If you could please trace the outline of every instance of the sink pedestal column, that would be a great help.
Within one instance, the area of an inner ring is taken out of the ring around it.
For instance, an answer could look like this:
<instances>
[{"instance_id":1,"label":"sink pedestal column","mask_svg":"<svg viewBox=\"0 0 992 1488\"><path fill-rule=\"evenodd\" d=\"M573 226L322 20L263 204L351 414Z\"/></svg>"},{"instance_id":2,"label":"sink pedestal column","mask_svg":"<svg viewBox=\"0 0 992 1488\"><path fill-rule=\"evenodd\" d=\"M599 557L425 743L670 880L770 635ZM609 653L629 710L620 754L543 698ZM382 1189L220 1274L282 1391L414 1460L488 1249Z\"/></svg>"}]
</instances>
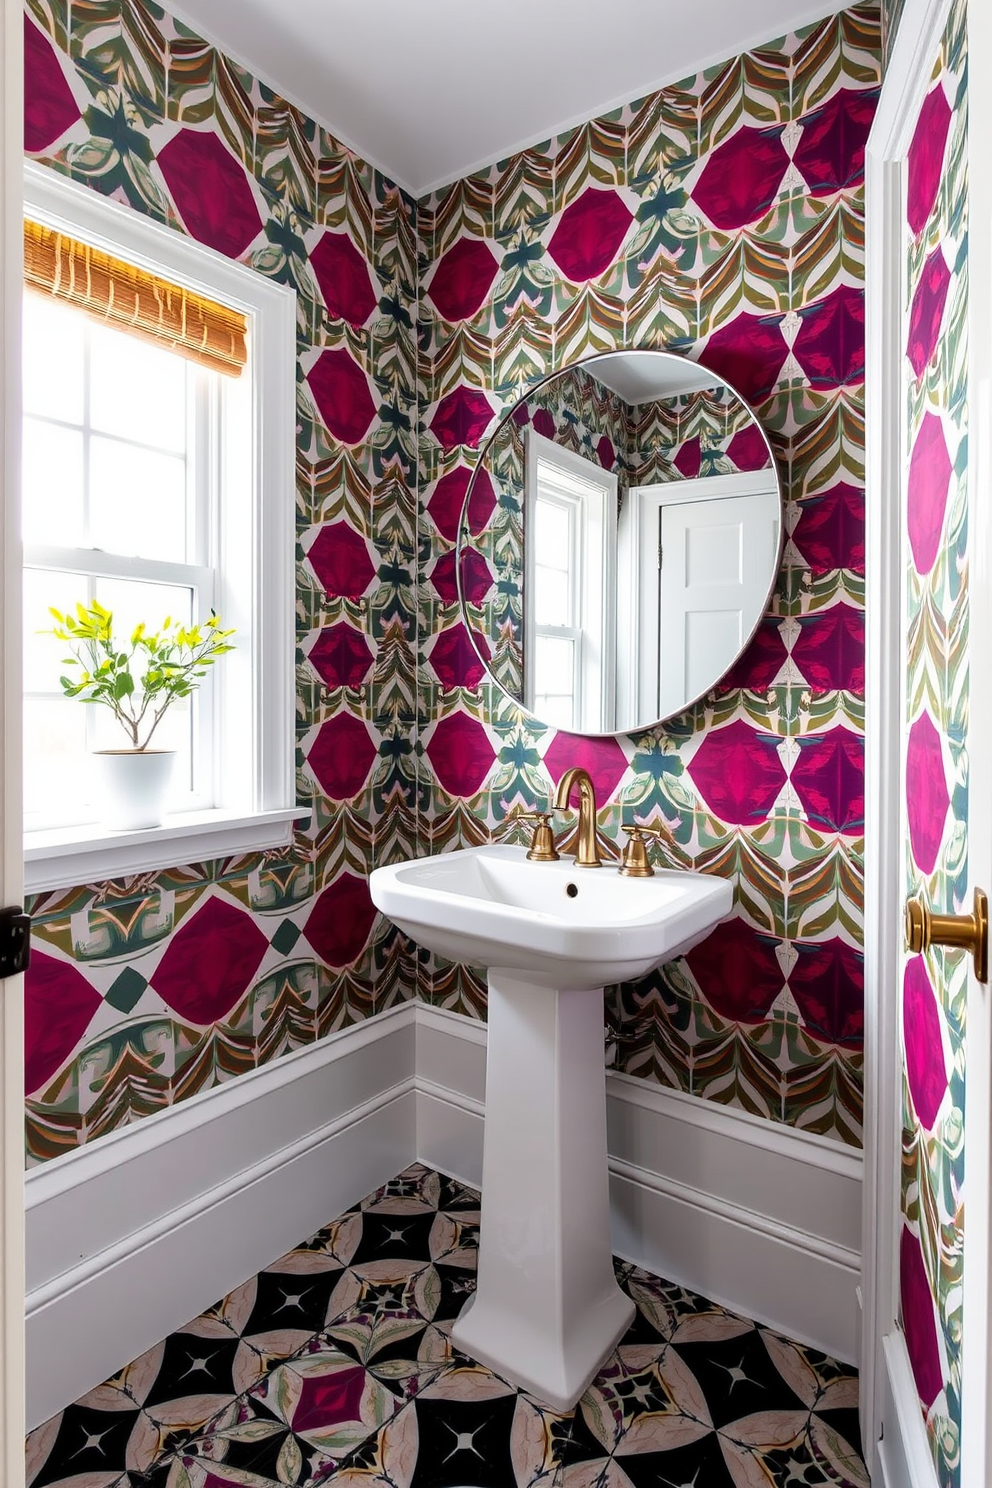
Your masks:
<instances>
[{"instance_id":1,"label":"sink pedestal column","mask_svg":"<svg viewBox=\"0 0 992 1488\"><path fill-rule=\"evenodd\" d=\"M451 1331L456 1347L557 1409L570 1410L634 1318L634 1305L615 1282L611 1254L606 1121L603 990L564 990L539 986L514 972L489 971L487 1086L478 1287Z\"/></svg>"}]
</instances>

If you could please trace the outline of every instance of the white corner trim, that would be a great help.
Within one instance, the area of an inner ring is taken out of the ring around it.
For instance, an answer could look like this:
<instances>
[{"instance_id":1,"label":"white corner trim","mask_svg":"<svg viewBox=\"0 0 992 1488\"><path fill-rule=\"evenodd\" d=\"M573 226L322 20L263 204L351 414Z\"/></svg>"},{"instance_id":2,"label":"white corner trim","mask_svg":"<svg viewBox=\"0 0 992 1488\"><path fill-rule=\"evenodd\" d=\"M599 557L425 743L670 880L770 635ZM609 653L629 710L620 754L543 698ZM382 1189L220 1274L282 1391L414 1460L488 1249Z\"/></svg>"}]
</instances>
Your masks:
<instances>
[{"instance_id":1,"label":"white corner trim","mask_svg":"<svg viewBox=\"0 0 992 1488\"><path fill-rule=\"evenodd\" d=\"M364 1021L30 1171L26 1183L28 1282L27 1312L29 1425L43 1421L262 1268L416 1158L477 1186L480 1182L485 1110L486 1026L479 1021L412 1001ZM858 1157L827 1141L612 1073L608 1077L611 1189L615 1251L631 1260L844 1359L855 1355L860 1187Z\"/></svg>"},{"instance_id":2,"label":"white corner trim","mask_svg":"<svg viewBox=\"0 0 992 1488\"><path fill-rule=\"evenodd\" d=\"M938 1488L938 1481L904 1336L901 1330L887 1335L883 1341L884 1369L884 1419L890 1427L878 1444L878 1467L881 1477L879 1488Z\"/></svg>"}]
</instances>

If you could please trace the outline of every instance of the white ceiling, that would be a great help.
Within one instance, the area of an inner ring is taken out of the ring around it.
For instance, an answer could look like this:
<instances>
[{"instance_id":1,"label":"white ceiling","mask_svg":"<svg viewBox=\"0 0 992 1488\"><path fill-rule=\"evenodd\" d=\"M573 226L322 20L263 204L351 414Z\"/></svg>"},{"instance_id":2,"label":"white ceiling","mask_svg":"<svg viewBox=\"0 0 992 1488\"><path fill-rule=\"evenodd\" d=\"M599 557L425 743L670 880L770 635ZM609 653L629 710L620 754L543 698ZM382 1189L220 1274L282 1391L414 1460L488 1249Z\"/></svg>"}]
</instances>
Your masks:
<instances>
[{"instance_id":1,"label":"white ceiling","mask_svg":"<svg viewBox=\"0 0 992 1488\"><path fill-rule=\"evenodd\" d=\"M723 380L715 373L683 356L662 351L642 349L608 354L585 364L587 371L599 382L614 391L626 402L635 405L693 391L723 386Z\"/></svg>"},{"instance_id":2,"label":"white ceiling","mask_svg":"<svg viewBox=\"0 0 992 1488\"><path fill-rule=\"evenodd\" d=\"M498 0L266 0L182 0L167 7L252 70L416 196L646 92L843 8L849 0Z\"/></svg>"}]
</instances>

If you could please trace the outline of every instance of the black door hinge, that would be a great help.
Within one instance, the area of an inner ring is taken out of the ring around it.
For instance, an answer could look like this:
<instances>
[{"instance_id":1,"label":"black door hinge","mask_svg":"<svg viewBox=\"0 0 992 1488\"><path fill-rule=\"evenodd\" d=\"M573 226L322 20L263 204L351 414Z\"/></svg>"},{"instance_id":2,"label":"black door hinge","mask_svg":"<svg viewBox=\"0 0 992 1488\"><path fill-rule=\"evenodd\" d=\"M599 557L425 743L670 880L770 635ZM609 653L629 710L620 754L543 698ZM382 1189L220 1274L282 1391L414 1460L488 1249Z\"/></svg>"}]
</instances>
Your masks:
<instances>
[{"instance_id":1,"label":"black door hinge","mask_svg":"<svg viewBox=\"0 0 992 1488\"><path fill-rule=\"evenodd\" d=\"M0 978L7 978L26 971L30 957L30 939L31 917L18 905L0 909Z\"/></svg>"}]
</instances>

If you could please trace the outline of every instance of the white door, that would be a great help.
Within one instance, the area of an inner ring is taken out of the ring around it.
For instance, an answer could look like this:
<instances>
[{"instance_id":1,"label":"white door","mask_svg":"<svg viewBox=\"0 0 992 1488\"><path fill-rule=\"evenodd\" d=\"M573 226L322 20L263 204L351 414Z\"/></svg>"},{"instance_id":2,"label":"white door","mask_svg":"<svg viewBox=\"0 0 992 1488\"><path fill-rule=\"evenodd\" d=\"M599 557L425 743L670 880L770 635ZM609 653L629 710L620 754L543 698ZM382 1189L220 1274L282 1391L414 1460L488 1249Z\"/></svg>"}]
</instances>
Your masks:
<instances>
[{"instance_id":1,"label":"white door","mask_svg":"<svg viewBox=\"0 0 992 1488\"><path fill-rule=\"evenodd\" d=\"M732 663L763 612L779 546L781 504L777 490L767 488L767 475L721 477L632 488L625 504L638 510L638 568L637 583L639 623L636 718L669 718L709 688ZM741 492L742 483L754 488Z\"/></svg>"},{"instance_id":2,"label":"white door","mask_svg":"<svg viewBox=\"0 0 992 1488\"><path fill-rule=\"evenodd\" d=\"M13 0L0 0L0 271L2 290L0 382L0 557L2 584L0 621L0 905L19 904L22 881L20 750L21 728L19 466L20 426L20 332L22 212L22 7ZM16 1488L24 1482L23 1321L23 976L0 979L0 1478L7 1488Z\"/></svg>"},{"instance_id":3,"label":"white door","mask_svg":"<svg viewBox=\"0 0 992 1488\"><path fill-rule=\"evenodd\" d=\"M886 1488L983 1488L990 1480L990 1087L992 1083L992 991L959 938L975 928L975 890L992 890L992 696L988 653L992 635L992 525L990 521L992 341L992 89L992 9L982 0L907 0L868 151L869 623L866 936L866 1122L863 1419L872 1482ZM907 900L943 917L929 941L904 929Z\"/></svg>"}]
</instances>

